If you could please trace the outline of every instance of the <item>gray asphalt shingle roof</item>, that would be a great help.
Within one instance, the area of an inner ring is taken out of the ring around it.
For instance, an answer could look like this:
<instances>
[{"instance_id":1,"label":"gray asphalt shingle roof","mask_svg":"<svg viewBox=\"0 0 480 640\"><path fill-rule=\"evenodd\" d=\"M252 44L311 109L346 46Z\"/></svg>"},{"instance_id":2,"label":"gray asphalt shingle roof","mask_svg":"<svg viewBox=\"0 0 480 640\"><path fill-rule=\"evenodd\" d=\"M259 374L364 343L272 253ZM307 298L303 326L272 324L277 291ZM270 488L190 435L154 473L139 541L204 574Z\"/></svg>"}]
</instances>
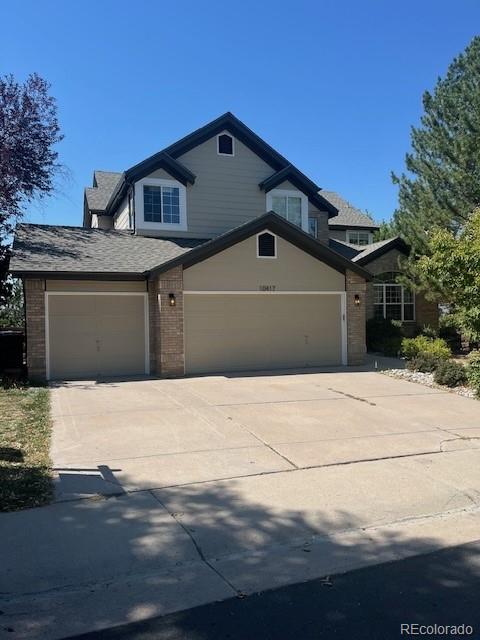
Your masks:
<instances>
[{"instance_id":1,"label":"gray asphalt shingle roof","mask_svg":"<svg viewBox=\"0 0 480 640\"><path fill-rule=\"evenodd\" d=\"M370 217L352 205L335 192L321 189L320 194L339 210L339 214L329 219L329 226L331 227L337 225L353 227L362 227L375 229L379 227Z\"/></svg>"},{"instance_id":2,"label":"gray asphalt shingle roof","mask_svg":"<svg viewBox=\"0 0 480 640\"><path fill-rule=\"evenodd\" d=\"M16 230L10 269L13 273L30 272L85 272L85 275L99 273L124 273L141 274L207 241L202 239L169 238L165 239L137 236L125 231L90 229L79 227L56 226L29 224L19 224Z\"/></svg>"},{"instance_id":3,"label":"gray asphalt shingle roof","mask_svg":"<svg viewBox=\"0 0 480 640\"><path fill-rule=\"evenodd\" d=\"M354 245L337 239L329 238L329 247L333 250L340 254L349 259L353 259L357 254L361 252L358 247L358 245Z\"/></svg>"},{"instance_id":4,"label":"gray asphalt shingle roof","mask_svg":"<svg viewBox=\"0 0 480 640\"><path fill-rule=\"evenodd\" d=\"M398 236L373 243L368 245L360 252L356 256L352 258L352 261L355 262L366 257L370 254L373 253L382 247L391 243L398 240Z\"/></svg>"},{"instance_id":5,"label":"gray asphalt shingle roof","mask_svg":"<svg viewBox=\"0 0 480 640\"><path fill-rule=\"evenodd\" d=\"M112 194L124 173L101 171L96 170L94 173L95 180L97 184L97 187L90 187L85 189L85 193L89 209L101 211L105 210Z\"/></svg>"}]
</instances>

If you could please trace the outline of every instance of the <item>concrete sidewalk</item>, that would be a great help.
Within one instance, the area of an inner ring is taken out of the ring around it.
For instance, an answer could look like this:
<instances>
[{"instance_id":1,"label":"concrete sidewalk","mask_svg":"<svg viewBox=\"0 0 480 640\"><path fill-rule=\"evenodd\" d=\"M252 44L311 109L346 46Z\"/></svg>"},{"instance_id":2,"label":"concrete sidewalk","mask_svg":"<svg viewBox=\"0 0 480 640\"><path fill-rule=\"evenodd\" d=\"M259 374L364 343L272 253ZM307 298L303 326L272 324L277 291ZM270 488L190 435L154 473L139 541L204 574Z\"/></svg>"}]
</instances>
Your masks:
<instances>
[{"instance_id":1,"label":"concrete sidewalk","mask_svg":"<svg viewBox=\"0 0 480 640\"><path fill-rule=\"evenodd\" d=\"M49 506L0 516L0 573L1 608L0 628L5 637L32 638L54 640L78 633L114 626L210 602L407 556L477 539L480 528L480 450L465 450L312 469L280 471L271 474L155 490L136 491L123 496L59 503Z\"/></svg>"}]
</instances>

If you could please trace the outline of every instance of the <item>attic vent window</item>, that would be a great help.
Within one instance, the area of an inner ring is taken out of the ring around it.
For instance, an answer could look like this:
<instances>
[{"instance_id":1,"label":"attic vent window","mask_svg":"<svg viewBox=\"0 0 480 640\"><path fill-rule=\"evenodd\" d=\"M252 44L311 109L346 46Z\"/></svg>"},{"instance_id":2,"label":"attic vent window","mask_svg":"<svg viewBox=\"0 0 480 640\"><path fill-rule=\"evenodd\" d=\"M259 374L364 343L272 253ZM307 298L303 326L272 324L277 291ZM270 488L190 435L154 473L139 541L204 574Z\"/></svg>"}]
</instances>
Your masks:
<instances>
[{"instance_id":1,"label":"attic vent window","mask_svg":"<svg viewBox=\"0 0 480 640\"><path fill-rule=\"evenodd\" d=\"M219 155L223 155L232 156L234 155L234 144L233 137L225 133L221 134L217 137L217 151Z\"/></svg>"},{"instance_id":2,"label":"attic vent window","mask_svg":"<svg viewBox=\"0 0 480 640\"><path fill-rule=\"evenodd\" d=\"M276 236L268 232L264 232L257 236L257 257L262 258L276 258Z\"/></svg>"}]
</instances>

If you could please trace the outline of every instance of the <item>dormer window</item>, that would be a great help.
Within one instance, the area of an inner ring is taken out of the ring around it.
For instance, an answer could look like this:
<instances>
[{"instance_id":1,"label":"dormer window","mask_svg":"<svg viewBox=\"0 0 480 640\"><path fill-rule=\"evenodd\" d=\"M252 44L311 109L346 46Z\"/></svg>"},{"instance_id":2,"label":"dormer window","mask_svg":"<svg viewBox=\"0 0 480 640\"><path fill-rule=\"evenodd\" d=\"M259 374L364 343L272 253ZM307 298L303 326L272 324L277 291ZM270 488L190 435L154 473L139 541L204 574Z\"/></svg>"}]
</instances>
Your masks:
<instances>
[{"instance_id":1,"label":"dormer window","mask_svg":"<svg viewBox=\"0 0 480 640\"><path fill-rule=\"evenodd\" d=\"M347 242L357 245L364 246L372 243L373 241L372 235L369 231L361 230L347 230Z\"/></svg>"},{"instance_id":2,"label":"dormer window","mask_svg":"<svg viewBox=\"0 0 480 640\"><path fill-rule=\"evenodd\" d=\"M218 155L234 156L234 140L232 136L226 133L223 133L217 136L217 151Z\"/></svg>"},{"instance_id":3,"label":"dormer window","mask_svg":"<svg viewBox=\"0 0 480 640\"><path fill-rule=\"evenodd\" d=\"M264 232L257 235L257 258L276 258L276 236L269 232Z\"/></svg>"},{"instance_id":4,"label":"dormer window","mask_svg":"<svg viewBox=\"0 0 480 640\"><path fill-rule=\"evenodd\" d=\"M187 231L186 204L186 189L184 185L174 180L151 178L145 178L138 181L135 185L135 223L137 229L176 230Z\"/></svg>"},{"instance_id":5,"label":"dormer window","mask_svg":"<svg viewBox=\"0 0 480 640\"><path fill-rule=\"evenodd\" d=\"M304 231L308 232L309 227L308 218L308 199L306 195L299 191L278 189L270 190L266 195L266 207L267 211L272 211L286 219L293 224L301 227Z\"/></svg>"}]
</instances>

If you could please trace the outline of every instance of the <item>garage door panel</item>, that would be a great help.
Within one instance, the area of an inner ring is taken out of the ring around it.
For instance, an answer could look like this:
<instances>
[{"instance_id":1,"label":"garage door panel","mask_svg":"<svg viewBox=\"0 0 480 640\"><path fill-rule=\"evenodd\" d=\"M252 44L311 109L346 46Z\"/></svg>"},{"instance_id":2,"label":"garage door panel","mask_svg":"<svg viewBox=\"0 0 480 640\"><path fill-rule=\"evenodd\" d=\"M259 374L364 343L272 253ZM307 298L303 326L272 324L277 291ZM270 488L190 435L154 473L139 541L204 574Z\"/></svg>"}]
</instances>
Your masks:
<instances>
[{"instance_id":1,"label":"garage door panel","mask_svg":"<svg viewBox=\"0 0 480 640\"><path fill-rule=\"evenodd\" d=\"M340 364L342 356L341 314L341 299L339 294L317 295L220 295L187 295L185 297L185 342L186 372L190 373L330 365Z\"/></svg>"},{"instance_id":2,"label":"garage door panel","mask_svg":"<svg viewBox=\"0 0 480 640\"><path fill-rule=\"evenodd\" d=\"M145 373L145 329L144 296L120 295L49 295L49 348L50 378L57 379L92 377L103 375L136 375Z\"/></svg>"}]
</instances>

